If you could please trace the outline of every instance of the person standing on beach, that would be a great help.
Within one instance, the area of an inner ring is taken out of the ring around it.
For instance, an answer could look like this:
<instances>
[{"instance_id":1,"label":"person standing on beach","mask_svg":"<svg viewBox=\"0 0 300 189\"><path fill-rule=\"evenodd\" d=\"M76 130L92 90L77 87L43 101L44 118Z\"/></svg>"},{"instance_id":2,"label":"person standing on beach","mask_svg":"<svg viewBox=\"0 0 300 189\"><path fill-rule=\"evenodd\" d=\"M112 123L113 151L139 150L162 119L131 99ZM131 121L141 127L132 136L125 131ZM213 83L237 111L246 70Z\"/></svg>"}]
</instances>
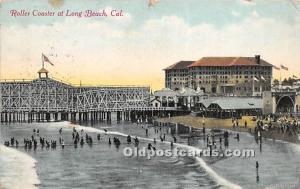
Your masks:
<instances>
[{"instance_id":1,"label":"person standing on beach","mask_svg":"<svg viewBox=\"0 0 300 189\"><path fill-rule=\"evenodd\" d=\"M207 147L208 147L210 134L208 134L208 136L206 138Z\"/></svg>"},{"instance_id":2,"label":"person standing on beach","mask_svg":"<svg viewBox=\"0 0 300 189\"><path fill-rule=\"evenodd\" d=\"M135 145L138 146L139 145L139 141L137 137L137 135L134 140L135 141Z\"/></svg>"},{"instance_id":3,"label":"person standing on beach","mask_svg":"<svg viewBox=\"0 0 300 189\"><path fill-rule=\"evenodd\" d=\"M259 165L258 161L256 161L256 182L259 182L259 177L258 173Z\"/></svg>"},{"instance_id":4,"label":"person standing on beach","mask_svg":"<svg viewBox=\"0 0 300 189\"><path fill-rule=\"evenodd\" d=\"M202 128L203 126L202 131L205 136L205 123L204 116L203 114L202 123Z\"/></svg>"},{"instance_id":5,"label":"person standing on beach","mask_svg":"<svg viewBox=\"0 0 300 189\"><path fill-rule=\"evenodd\" d=\"M258 138L261 144L262 139L260 130L258 130L257 133Z\"/></svg>"},{"instance_id":6,"label":"person standing on beach","mask_svg":"<svg viewBox=\"0 0 300 189\"><path fill-rule=\"evenodd\" d=\"M148 150L151 150L152 148L152 144L150 143L148 143Z\"/></svg>"},{"instance_id":7,"label":"person standing on beach","mask_svg":"<svg viewBox=\"0 0 300 189\"><path fill-rule=\"evenodd\" d=\"M164 141L162 137L160 135L160 139L162 143Z\"/></svg>"},{"instance_id":8,"label":"person standing on beach","mask_svg":"<svg viewBox=\"0 0 300 189\"><path fill-rule=\"evenodd\" d=\"M177 138L174 136L173 135L174 143L178 142L177 141Z\"/></svg>"},{"instance_id":9,"label":"person standing on beach","mask_svg":"<svg viewBox=\"0 0 300 189\"><path fill-rule=\"evenodd\" d=\"M129 134L127 137L127 143L130 144L131 142L131 136Z\"/></svg>"},{"instance_id":10,"label":"person standing on beach","mask_svg":"<svg viewBox=\"0 0 300 189\"><path fill-rule=\"evenodd\" d=\"M228 139L229 135L228 131L225 131L224 134L224 145L226 149L229 145Z\"/></svg>"}]
</instances>

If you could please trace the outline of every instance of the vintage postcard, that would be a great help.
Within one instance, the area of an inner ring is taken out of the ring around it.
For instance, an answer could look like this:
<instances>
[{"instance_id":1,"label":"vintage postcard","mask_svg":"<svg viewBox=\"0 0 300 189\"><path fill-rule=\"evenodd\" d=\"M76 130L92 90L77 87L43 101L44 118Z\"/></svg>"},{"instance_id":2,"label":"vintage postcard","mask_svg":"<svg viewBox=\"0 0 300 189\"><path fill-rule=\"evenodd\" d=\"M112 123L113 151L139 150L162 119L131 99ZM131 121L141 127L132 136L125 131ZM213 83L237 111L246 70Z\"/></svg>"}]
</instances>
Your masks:
<instances>
[{"instance_id":1,"label":"vintage postcard","mask_svg":"<svg viewBox=\"0 0 300 189\"><path fill-rule=\"evenodd\" d=\"M165 188L172 189L184 188L189 189L300 189L300 0L0 0L0 189L98 189L102 188L149 189Z\"/></svg>"}]
</instances>

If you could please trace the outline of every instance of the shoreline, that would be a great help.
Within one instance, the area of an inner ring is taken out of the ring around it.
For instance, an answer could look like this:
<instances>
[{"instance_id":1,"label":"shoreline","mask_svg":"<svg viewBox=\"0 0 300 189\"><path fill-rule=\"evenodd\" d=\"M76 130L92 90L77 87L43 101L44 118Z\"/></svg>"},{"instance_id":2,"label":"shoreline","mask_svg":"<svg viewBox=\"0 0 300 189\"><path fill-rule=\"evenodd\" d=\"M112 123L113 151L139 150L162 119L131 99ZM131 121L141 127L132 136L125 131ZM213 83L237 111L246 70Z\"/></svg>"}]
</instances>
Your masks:
<instances>
[{"instance_id":1,"label":"shoreline","mask_svg":"<svg viewBox=\"0 0 300 189\"><path fill-rule=\"evenodd\" d=\"M233 188L232 186L235 184L239 184L236 180L232 179L232 177L228 177L226 174L222 174L219 169L214 167L208 162L204 159L198 160L197 158L197 163L201 164L199 165L201 166L205 166L205 170L209 172L210 170L214 171L209 173L213 175L208 175L211 176L216 182L217 183L221 183L220 185L226 184L230 184L229 188ZM75 127L77 131L78 130L83 129L87 132L95 132L111 134L122 134L121 136L127 137L127 133L122 130L114 130L106 132L100 127L96 127L84 125L70 124L70 122L66 122L66 123L54 125L54 130L58 129L62 127L72 129L72 127ZM145 133L144 132L140 132L140 138L145 138L141 135ZM254 141L250 139L249 138L249 137L244 137L247 138L247 141ZM129 127L134 126L133 124L129 123L128 124ZM152 141L152 139L147 138L144 140L149 141L147 140ZM142 130L143 129L138 126L140 125L136 125L136 127L141 129ZM245 182L245 186L247 183L247 187L250 184ZM241 185L242 187L244 183L240 183L240 187ZM169 144L167 140L167 144L171 145ZM167 128L162 128L165 129L169 129ZM249 174L247 173L246 177ZM180 143L177 145L181 145ZM37 186L38 188L38 185L34 185ZM209 126L205 127L208 128L208 127ZM0 189L2 189L1 186Z\"/></svg>"},{"instance_id":2,"label":"shoreline","mask_svg":"<svg viewBox=\"0 0 300 189\"><path fill-rule=\"evenodd\" d=\"M176 123L181 124L186 126L190 126L196 129L202 129L203 127L203 119L205 128L212 129L225 129L238 132L246 132L252 135L255 127L256 121L251 121L251 116L244 116L240 119L239 120L240 126L235 128L232 127L232 120L230 119L207 118L198 117L190 115L185 115L187 116L178 116L167 118L157 118L155 121L163 123ZM291 136L287 133L279 133L275 130L270 130L272 131L262 131L261 134L263 138L266 138L275 140L279 140L296 144L300 144L300 140L299 140L297 135L293 135ZM244 126L245 120L247 123L247 127ZM249 129L251 129L251 132L249 132Z\"/></svg>"}]
</instances>

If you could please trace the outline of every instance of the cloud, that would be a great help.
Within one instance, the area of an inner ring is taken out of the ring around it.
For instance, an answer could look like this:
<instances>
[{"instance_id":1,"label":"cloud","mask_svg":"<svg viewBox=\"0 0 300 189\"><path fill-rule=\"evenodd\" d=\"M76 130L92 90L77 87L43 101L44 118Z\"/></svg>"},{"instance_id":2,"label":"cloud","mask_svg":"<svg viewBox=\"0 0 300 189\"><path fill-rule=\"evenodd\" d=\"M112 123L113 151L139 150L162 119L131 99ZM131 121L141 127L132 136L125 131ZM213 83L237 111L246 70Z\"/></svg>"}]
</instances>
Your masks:
<instances>
[{"instance_id":1,"label":"cloud","mask_svg":"<svg viewBox=\"0 0 300 189\"><path fill-rule=\"evenodd\" d=\"M237 23L229 24L221 28L217 28L213 25L205 23L194 25L187 24L184 19L176 16L164 16L164 17L147 20L144 24L136 28L123 24L118 24L121 20L87 19L68 18L63 22L56 22L51 26L44 25L40 26L34 25L23 27L17 25L3 26L1 31L2 39L1 60L2 66L1 72L2 78L35 76L35 72L40 68L41 56L42 51L55 63L55 67L47 67L52 75L74 82L93 83L91 82L118 84L153 84L154 87L159 88L163 86L163 68L180 60L197 60L204 56L253 56L261 53L262 58L276 65L285 64L297 73L300 73L299 63L300 55L299 39L300 19L296 19L292 25L272 19L259 16L251 16ZM132 17L128 15L128 22L130 25Z\"/></svg>"},{"instance_id":2,"label":"cloud","mask_svg":"<svg viewBox=\"0 0 300 189\"><path fill-rule=\"evenodd\" d=\"M64 4L64 0L48 0L49 4L53 7L56 8L60 7Z\"/></svg>"},{"instance_id":3,"label":"cloud","mask_svg":"<svg viewBox=\"0 0 300 189\"><path fill-rule=\"evenodd\" d=\"M255 17L259 17L259 16L258 12L254 10L253 12L252 10L251 16Z\"/></svg>"},{"instance_id":4,"label":"cloud","mask_svg":"<svg viewBox=\"0 0 300 189\"><path fill-rule=\"evenodd\" d=\"M256 5L256 2L253 0L237 0L241 2L240 3L246 6L252 6Z\"/></svg>"},{"instance_id":5,"label":"cloud","mask_svg":"<svg viewBox=\"0 0 300 189\"><path fill-rule=\"evenodd\" d=\"M232 11L231 14L236 17L238 17L242 14L241 13L236 11Z\"/></svg>"}]
</instances>

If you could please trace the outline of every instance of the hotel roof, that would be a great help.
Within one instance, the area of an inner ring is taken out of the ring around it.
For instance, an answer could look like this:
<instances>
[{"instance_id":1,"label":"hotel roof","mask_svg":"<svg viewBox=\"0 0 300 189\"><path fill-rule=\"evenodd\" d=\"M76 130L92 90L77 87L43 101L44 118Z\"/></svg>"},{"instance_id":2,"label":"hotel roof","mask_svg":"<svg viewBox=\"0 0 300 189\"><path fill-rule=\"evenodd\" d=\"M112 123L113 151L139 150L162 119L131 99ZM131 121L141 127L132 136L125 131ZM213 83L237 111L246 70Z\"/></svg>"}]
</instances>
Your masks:
<instances>
[{"instance_id":1,"label":"hotel roof","mask_svg":"<svg viewBox=\"0 0 300 189\"><path fill-rule=\"evenodd\" d=\"M190 65L194 62L196 61L181 61L179 62L178 62L164 69L164 70L177 69L187 69L189 65Z\"/></svg>"},{"instance_id":2,"label":"hotel roof","mask_svg":"<svg viewBox=\"0 0 300 189\"><path fill-rule=\"evenodd\" d=\"M273 65L260 58L259 59L259 63L256 57L204 57L199 60L194 62L187 67L192 67L211 66L253 66L257 65L264 66L273 66Z\"/></svg>"},{"instance_id":3,"label":"hotel roof","mask_svg":"<svg viewBox=\"0 0 300 189\"><path fill-rule=\"evenodd\" d=\"M263 107L262 99L261 98L249 97L223 97L211 102L209 106L213 105L211 104L215 104L219 105L220 108L224 110L229 110L248 109L262 109Z\"/></svg>"}]
</instances>

